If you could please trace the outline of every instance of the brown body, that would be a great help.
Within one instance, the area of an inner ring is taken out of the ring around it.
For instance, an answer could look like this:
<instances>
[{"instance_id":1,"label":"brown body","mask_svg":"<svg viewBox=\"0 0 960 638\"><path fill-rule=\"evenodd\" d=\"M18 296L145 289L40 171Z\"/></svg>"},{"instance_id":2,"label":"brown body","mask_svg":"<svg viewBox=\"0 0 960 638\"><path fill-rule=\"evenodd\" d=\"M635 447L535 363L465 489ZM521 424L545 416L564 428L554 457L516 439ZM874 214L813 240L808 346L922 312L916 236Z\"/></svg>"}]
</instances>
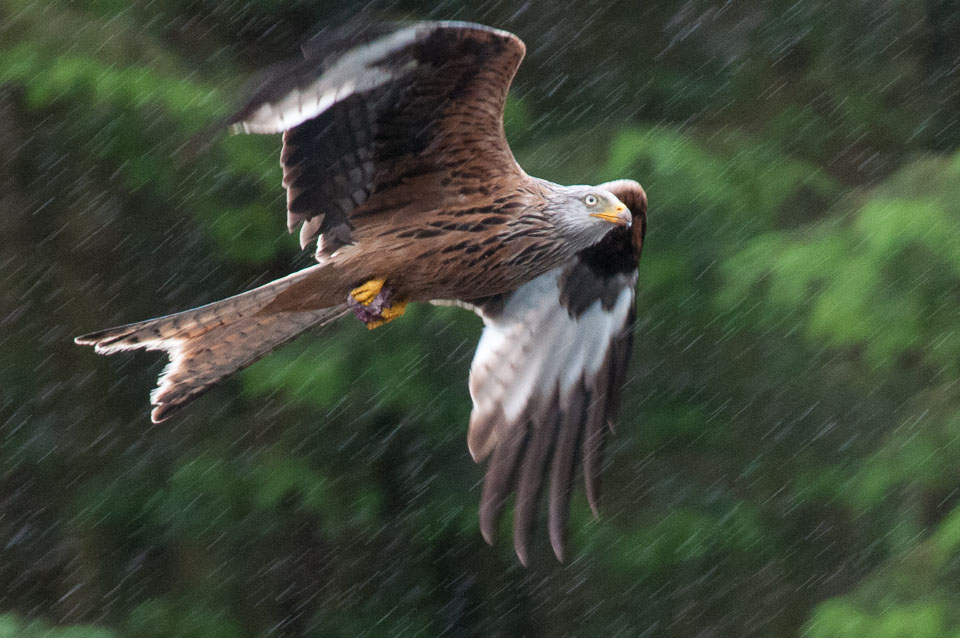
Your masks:
<instances>
[{"instance_id":1,"label":"brown body","mask_svg":"<svg viewBox=\"0 0 960 638\"><path fill-rule=\"evenodd\" d=\"M465 302L483 316L487 328L471 370L471 395L475 401L468 440L477 459L490 458L481 504L481 529L490 541L508 495L516 487L515 546L523 562L546 469L550 467L550 537L558 557L563 555L570 490L578 454L583 460L588 499L595 508L604 426L612 416L629 355L637 263L645 229L646 197L638 183L623 179L596 187L562 187L527 175L516 162L504 136L502 117L509 86L526 49L511 33L472 24L436 21L405 26L377 25L358 32L325 34L304 46L305 59L273 73L227 124L249 133L283 133L282 164L289 230L299 229L302 248L316 240L318 264L236 296L198 308L85 335L75 340L105 354L134 349L164 350L171 359L151 397L153 422L162 421L225 378L309 329L353 312L371 328L400 316L407 301L455 300Z\"/></svg>"},{"instance_id":2,"label":"brown body","mask_svg":"<svg viewBox=\"0 0 960 638\"><path fill-rule=\"evenodd\" d=\"M403 209L363 215L363 209L357 210L351 244L340 247L335 253L323 259L324 269L280 293L261 313L325 308L342 303L353 289L371 279L386 279L397 297L410 301L423 301L485 297L506 292L572 258L574 252L553 241L554 235L543 230L550 225L549 212L545 210L542 189L537 180L530 179L527 188L505 192L488 207L477 208L464 198L456 197L440 210L419 210L417 201ZM516 217L517 210L524 210L524 217Z\"/></svg>"}]
</instances>

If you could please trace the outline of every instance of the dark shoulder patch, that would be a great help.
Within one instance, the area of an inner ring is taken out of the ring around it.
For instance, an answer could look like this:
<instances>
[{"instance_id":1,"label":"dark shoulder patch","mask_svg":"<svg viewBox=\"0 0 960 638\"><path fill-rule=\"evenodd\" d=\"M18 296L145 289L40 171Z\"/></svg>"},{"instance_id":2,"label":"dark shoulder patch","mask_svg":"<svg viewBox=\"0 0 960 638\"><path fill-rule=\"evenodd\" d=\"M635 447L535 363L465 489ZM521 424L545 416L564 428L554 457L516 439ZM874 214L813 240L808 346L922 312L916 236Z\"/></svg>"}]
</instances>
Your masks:
<instances>
[{"instance_id":1,"label":"dark shoulder patch","mask_svg":"<svg viewBox=\"0 0 960 638\"><path fill-rule=\"evenodd\" d=\"M634 276L642 249L647 223L647 196L640 184L631 179L621 179L599 185L613 194L630 209L634 220L631 228L617 228L609 232L601 241L577 254L575 262L564 271L560 284L562 305L567 308L572 317L578 317L599 298L604 309L612 309L623 287L634 285Z\"/></svg>"},{"instance_id":2,"label":"dark shoulder patch","mask_svg":"<svg viewBox=\"0 0 960 638\"><path fill-rule=\"evenodd\" d=\"M578 253L573 264L565 269L560 282L560 302L568 311L571 317L578 317L599 299L605 311L612 308L624 287L632 283L632 275L637 267L637 255L634 249L630 229L616 228L608 233L600 242Z\"/></svg>"}]
</instances>

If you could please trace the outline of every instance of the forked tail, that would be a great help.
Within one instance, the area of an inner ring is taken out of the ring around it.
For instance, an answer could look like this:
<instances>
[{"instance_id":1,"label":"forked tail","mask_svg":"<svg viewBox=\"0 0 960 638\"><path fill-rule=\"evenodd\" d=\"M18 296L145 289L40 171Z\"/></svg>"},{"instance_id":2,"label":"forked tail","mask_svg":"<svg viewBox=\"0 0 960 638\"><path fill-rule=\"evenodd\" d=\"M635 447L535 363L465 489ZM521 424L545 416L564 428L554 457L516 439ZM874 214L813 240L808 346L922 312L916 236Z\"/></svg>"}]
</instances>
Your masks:
<instances>
[{"instance_id":1,"label":"forked tail","mask_svg":"<svg viewBox=\"0 0 960 638\"><path fill-rule=\"evenodd\" d=\"M318 309L296 309L273 311L267 308L285 290L318 274L323 266L317 265L233 297L179 313L113 328L77 337L74 342L83 345L93 345L98 353L105 354L138 349L167 351L170 361L159 377L158 386L151 394L153 423L162 421L226 377L250 365L311 327L325 324L342 316L349 311L345 303Z\"/></svg>"}]
</instances>

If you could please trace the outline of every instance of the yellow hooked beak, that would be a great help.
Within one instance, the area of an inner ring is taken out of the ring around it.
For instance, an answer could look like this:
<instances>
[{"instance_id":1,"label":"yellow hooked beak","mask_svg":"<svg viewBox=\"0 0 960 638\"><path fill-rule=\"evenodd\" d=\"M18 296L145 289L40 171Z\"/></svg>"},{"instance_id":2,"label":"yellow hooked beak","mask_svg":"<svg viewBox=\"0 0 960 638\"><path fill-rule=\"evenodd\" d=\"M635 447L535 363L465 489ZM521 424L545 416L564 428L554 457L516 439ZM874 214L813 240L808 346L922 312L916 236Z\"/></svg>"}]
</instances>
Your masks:
<instances>
[{"instance_id":1,"label":"yellow hooked beak","mask_svg":"<svg viewBox=\"0 0 960 638\"><path fill-rule=\"evenodd\" d=\"M600 213L594 213L589 215L620 226L630 226L632 222L632 215L624 204L618 202L616 205Z\"/></svg>"}]
</instances>

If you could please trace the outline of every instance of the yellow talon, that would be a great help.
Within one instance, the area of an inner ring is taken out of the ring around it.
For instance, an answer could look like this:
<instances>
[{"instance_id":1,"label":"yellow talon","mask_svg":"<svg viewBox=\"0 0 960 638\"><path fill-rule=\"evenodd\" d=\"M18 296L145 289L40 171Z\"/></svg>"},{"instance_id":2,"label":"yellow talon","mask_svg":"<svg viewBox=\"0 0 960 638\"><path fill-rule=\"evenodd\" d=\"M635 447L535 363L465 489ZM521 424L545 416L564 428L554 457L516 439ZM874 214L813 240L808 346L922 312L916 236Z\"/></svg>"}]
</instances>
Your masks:
<instances>
[{"instance_id":1,"label":"yellow talon","mask_svg":"<svg viewBox=\"0 0 960 638\"><path fill-rule=\"evenodd\" d=\"M376 297L385 283L385 279L372 279L353 289L350 293L354 300L363 305L369 305Z\"/></svg>"},{"instance_id":2,"label":"yellow talon","mask_svg":"<svg viewBox=\"0 0 960 638\"><path fill-rule=\"evenodd\" d=\"M404 314L407 303L406 301L399 301L382 310L381 317L389 321L399 317Z\"/></svg>"},{"instance_id":3,"label":"yellow talon","mask_svg":"<svg viewBox=\"0 0 960 638\"><path fill-rule=\"evenodd\" d=\"M381 318L367 324L368 330L372 330L385 324L403 315L407 304L406 300L395 303L392 305L383 309L381 313Z\"/></svg>"}]
</instances>

